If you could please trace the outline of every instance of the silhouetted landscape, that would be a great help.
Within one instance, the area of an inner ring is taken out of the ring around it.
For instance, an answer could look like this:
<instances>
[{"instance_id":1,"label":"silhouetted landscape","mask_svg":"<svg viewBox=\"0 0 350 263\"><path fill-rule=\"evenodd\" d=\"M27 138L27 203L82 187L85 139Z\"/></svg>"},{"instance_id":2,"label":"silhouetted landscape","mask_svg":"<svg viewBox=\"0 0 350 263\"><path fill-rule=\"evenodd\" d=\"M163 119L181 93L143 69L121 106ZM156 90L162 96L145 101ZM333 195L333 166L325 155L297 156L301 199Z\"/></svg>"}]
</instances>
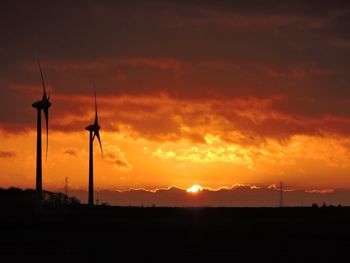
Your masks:
<instances>
[{"instance_id":1,"label":"silhouetted landscape","mask_svg":"<svg viewBox=\"0 0 350 263\"><path fill-rule=\"evenodd\" d=\"M23 190L18 188L14 188L4 189L0 188L0 207L6 209L16 210L17 209L22 210L20 209L27 210L34 210L35 208L36 194L36 190L30 189ZM80 204L80 200L74 197L69 197L62 193L58 193L47 191L43 191L43 204L45 208L58 208L70 205L76 205Z\"/></svg>"},{"instance_id":2,"label":"silhouetted landscape","mask_svg":"<svg viewBox=\"0 0 350 263\"><path fill-rule=\"evenodd\" d=\"M47 198L40 213L35 210L35 191L14 189L2 190L0 192L1 207L0 228L0 257L7 262L16 260L34 260L42 262L50 258L49 262L116 261L168 262L209 261L217 262L234 261L300 262L336 261L345 256L349 245L350 225L350 208L329 206L321 207L259 208L177 208L92 206L80 204L75 198L67 202L63 194L43 192Z\"/></svg>"}]
</instances>

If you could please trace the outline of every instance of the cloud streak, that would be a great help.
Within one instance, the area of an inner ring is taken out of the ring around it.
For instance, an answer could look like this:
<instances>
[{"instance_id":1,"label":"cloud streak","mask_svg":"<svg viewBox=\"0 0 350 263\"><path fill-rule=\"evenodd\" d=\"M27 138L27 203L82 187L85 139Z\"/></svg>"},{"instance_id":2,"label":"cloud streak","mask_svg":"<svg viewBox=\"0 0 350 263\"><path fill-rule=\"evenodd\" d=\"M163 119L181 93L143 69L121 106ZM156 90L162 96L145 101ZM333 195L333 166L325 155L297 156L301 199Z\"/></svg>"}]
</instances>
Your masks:
<instances>
[{"instance_id":1,"label":"cloud streak","mask_svg":"<svg viewBox=\"0 0 350 263\"><path fill-rule=\"evenodd\" d=\"M16 152L12 151L0 151L0 158L13 158L17 156Z\"/></svg>"}]
</instances>

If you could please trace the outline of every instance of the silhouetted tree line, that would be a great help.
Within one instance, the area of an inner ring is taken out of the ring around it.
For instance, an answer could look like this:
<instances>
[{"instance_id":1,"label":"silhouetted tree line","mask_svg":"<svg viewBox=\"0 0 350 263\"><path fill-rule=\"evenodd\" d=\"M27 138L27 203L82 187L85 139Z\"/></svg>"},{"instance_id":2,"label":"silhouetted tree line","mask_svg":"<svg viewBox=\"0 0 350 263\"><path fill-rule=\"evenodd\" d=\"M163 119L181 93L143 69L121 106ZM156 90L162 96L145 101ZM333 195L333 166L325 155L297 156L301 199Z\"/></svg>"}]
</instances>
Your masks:
<instances>
[{"instance_id":1,"label":"silhouetted tree line","mask_svg":"<svg viewBox=\"0 0 350 263\"><path fill-rule=\"evenodd\" d=\"M35 207L36 199L36 191L32 189L26 189L24 190L17 188L12 187L8 189L4 189L0 188L0 207L24 207L31 208ZM46 191L43 191L43 207L49 207L47 208L56 207L60 207L76 205L80 205L80 200L74 197L70 197L62 193L58 193Z\"/></svg>"}]
</instances>

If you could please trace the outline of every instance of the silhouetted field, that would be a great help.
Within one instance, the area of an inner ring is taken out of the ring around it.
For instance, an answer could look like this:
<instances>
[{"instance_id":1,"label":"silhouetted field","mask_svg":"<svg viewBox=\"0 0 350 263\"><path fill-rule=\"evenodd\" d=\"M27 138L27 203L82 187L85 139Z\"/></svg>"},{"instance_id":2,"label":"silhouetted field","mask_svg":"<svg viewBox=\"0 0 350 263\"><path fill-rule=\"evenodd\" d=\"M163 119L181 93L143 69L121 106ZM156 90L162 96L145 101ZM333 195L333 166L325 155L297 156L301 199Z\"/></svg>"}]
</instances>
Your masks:
<instances>
[{"instance_id":1,"label":"silhouetted field","mask_svg":"<svg viewBox=\"0 0 350 263\"><path fill-rule=\"evenodd\" d=\"M47 208L39 213L31 209L4 208L0 218L0 248L1 262L23 259L35 259L39 261L58 262L70 261L77 262L129 262L137 260L141 262L193 262L208 261L217 262L221 261L236 262L256 261L273 262L317 262L321 261L338 262L341 257L348 254L350 231L350 208L340 207L308 208L161 208L114 207L102 206L91 208L83 205L54 208Z\"/></svg>"}]
</instances>

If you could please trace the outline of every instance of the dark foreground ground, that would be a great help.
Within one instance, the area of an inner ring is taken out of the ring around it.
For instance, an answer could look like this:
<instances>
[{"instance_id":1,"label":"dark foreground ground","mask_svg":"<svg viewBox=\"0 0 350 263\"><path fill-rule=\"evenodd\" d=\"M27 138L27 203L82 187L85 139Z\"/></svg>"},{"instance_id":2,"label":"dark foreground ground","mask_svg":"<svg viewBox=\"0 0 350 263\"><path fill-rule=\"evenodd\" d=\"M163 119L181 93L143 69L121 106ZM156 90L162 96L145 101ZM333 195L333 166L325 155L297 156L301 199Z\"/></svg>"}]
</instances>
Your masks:
<instances>
[{"instance_id":1,"label":"dark foreground ground","mask_svg":"<svg viewBox=\"0 0 350 263\"><path fill-rule=\"evenodd\" d=\"M349 262L350 240L350 208L205 208L144 208L98 207L92 209L84 206L64 208L59 211L51 209L38 213L31 210L3 209L0 218L0 262L29 261L34 259L39 262L148 262L270 262Z\"/></svg>"}]
</instances>

